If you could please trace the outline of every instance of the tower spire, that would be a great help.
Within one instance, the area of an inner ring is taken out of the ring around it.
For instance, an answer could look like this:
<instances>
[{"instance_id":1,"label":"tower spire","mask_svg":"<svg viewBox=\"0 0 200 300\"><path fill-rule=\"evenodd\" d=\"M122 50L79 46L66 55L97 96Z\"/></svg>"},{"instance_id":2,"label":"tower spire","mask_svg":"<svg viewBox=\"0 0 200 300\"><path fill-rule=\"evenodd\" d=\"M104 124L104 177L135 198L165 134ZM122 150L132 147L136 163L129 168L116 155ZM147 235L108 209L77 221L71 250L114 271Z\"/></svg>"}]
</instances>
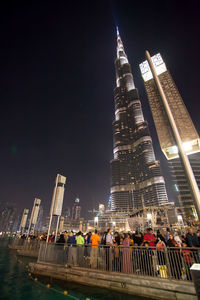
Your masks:
<instances>
[{"instance_id":1,"label":"tower spire","mask_svg":"<svg viewBox=\"0 0 200 300\"><path fill-rule=\"evenodd\" d=\"M116 80L117 86L119 86L124 85L127 89L127 91L134 89L135 89L135 87L133 77L128 59L124 49L123 43L119 34L119 30L117 25L116 30L117 28L117 58L116 67L117 65L116 72ZM126 65L126 69L122 66L125 65Z\"/></svg>"},{"instance_id":2,"label":"tower spire","mask_svg":"<svg viewBox=\"0 0 200 300\"><path fill-rule=\"evenodd\" d=\"M116 26L117 37L118 36L120 35L118 26Z\"/></svg>"}]
</instances>

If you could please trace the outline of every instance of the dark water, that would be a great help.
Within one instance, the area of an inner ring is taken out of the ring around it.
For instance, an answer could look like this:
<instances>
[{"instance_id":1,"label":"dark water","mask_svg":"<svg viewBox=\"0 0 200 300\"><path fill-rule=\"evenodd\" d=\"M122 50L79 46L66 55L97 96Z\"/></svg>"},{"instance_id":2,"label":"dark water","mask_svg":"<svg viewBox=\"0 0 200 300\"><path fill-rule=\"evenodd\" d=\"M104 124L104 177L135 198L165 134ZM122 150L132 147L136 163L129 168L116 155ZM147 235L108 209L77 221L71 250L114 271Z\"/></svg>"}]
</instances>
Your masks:
<instances>
[{"instance_id":1,"label":"dark water","mask_svg":"<svg viewBox=\"0 0 200 300\"><path fill-rule=\"evenodd\" d=\"M55 300L74 300L83 299L98 300L102 299L109 300L147 300L147 298L122 294L105 289L98 288L79 285L71 282L62 282L54 280L52 281L47 278L37 278L37 282L33 277L29 276L28 263L35 260L34 259L17 256L15 250L8 250L8 246L9 240L0 238L0 299L7 300ZM65 289L69 293L65 296L64 294ZM47 288L47 284L51 284L49 288Z\"/></svg>"}]
</instances>

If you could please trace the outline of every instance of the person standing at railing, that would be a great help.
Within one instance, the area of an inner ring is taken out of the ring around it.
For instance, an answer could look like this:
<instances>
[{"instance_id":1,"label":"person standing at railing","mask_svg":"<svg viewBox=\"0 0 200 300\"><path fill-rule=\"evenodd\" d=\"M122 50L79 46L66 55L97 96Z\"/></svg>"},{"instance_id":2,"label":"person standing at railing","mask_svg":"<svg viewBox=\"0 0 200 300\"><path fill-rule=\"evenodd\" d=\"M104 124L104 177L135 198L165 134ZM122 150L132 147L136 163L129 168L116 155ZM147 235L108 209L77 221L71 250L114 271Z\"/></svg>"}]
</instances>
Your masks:
<instances>
[{"instance_id":1,"label":"person standing at railing","mask_svg":"<svg viewBox=\"0 0 200 300\"><path fill-rule=\"evenodd\" d=\"M64 231L64 235L65 243L67 243L68 237L67 231Z\"/></svg>"},{"instance_id":2,"label":"person standing at railing","mask_svg":"<svg viewBox=\"0 0 200 300\"><path fill-rule=\"evenodd\" d=\"M122 239L123 237L121 248L122 246L122 272L125 273L133 273L132 261L131 260L129 245L130 246L128 235L125 232L122 236Z\"/></svg>"},{"instance_id":3,"label":"person standing at railing","mask_svg":"<svg viewBox=\"0 0 200 300\"><path fill-rule=\"evenodd\" d=\"M98 248L101 238L100 240L100 236L98 234L96 229L95 228L95 233L91 236L90 240L92 244L92 246L90 256L90 260L91 268L96 269L97 269L98 256L99 250L99 246Z\"/></svg>"},{"instance_id":4,"label":"person standing at railing","mask_svg":"<svg viewBox=\"0 0 200 300\"><path fill-rule=\"evenodd\" d=\"M147 241L143 243L143 247L140 248L140 260L139 262L140 266L140 270L143 276L144 275L153 276L155 274L153 264L153 259L154 253L152 249L152 248L149 247L149 243Z\"/></svg>"},{"instance_id":5,"label":"person standing at railing","mask_svg":"<svg viewBox=\"0 0 200 300\"><path fill-rule=\"evenodd\" d=\"M143 244L146 242L148 242L149 247L154 247L156 244L156 239L154 233L153 235L153 231L152 228L148 228L147 231L147 232L144 236L143 240Z\"/></svg>"},{"instance_id":6,"label":"person standing at railing","mask_svg":"<svg viewBox=\"0 0 200 300\"><path fill-rule=\"evenodd\" d=\"M179 246L173 237L172 233L169 234L169 239L167 243L168 250L167 253L168 255L171 272L172 277L176 278L174 279L179 279L181 278L182 266L180 251L180 247Z\"/></svg>"},{"instance_id":7,"label":"person standing at railing","mask_svg":"<svg viewBox=\"0 0 200 300\"><path fill-rule=\"evenodd\" d=\"M186 235L186 242L188 246L188 247L195 248L196 248L200 246L197 234L193 232L193 229L191 228L189 228L188 233ZM198 251L195 249L193 251L194 258L196 263L199 263L200 261Z\"/></svg>"},{"instance_id":8,"label":"person standing at railing","mask_svg":"<svg viewBox=\"0 0 200 300\"><path fill-rule=\"evenodd\" d=\"M200 230L197 230L197 234L196 232L198 238L198 242L200 246Z\"/></svg>"},{"instance_id":9,"label":"person standing at railing","mask_svg":"<svg viewBox=\"0 0 200 300\"><path fill-rule=\"evenodd\" d=\"M141 246L143 242L143 236L141 232L140 232L136 234L135 233L134 240L134 245Z\"/></svg>"},{"instance_id":10,"label":"person standing at railing","mask_svg":"<svg viewBox=\"0 0 200 300\"><path fill-rule=\"evenodd\" d=\"M65 241L64 234L60 234L60 235L59 239L55 242L58 244L60 244L64 245L65 243Z\"/></svg>"},{"instance_id":11,"label":"person standing at railing","mask_svg":"<svg viewBox=\"0 0 200 300\"><path fill-rule=\"evenodd\" d=\"M166 245L162 238L162 241L160 237L160 236L157 235L156 251L157 257L157 270L158 274L162 277L167 278L168 274L167 276L166 258Z\"/></svg>"},{"instance_id":12,"label":"person standing at railing","mask_svg":"<svg viewBox=\"0 0 200 300\"><path fill-rule=\"evenodd\" d=\"M179 246L180 248L182 244L182 241L178 234L178 232L175 232L174 237L174 239Z\"/></svg>"},{"instance_id":13,"label":"person standing at railing","mask_svg":"<svg viewBox=\"0 0 200 300\"><path fill-rule=\"evenodd\" d=\"M199 247L199 243L197 234L193 232L193 229L191 228L189 228L188 233L186 235L186 240L188 247Z\"/></svg>"},{"instance_id":14,"label":"person standing at railing","mask_svg":"<svg viewBox=\"0 0 200 300\"><path fill-rule=\"evenodd\" d=\"M114 258L113 267L114 271L119 271L117 272L121 271L121 258L120 256L121 254L119 246L120 246L120 236L118 232L116 232L115 231L114 236L113 242L115 247L114 250Z\"/></svg>"},{"instance_id":15,"label":"person standing at railing","mask_svg":"<svg viewBox=\"0 0 200 300\"><path fill-rule=\"evenodd\" d=\"M74 234L73 231L71 231L67 241L67 243L69 247L68 262L70 265L77 266L77 254L76 243L76 239Z\"/></svg>"},{"instance_id":16,"label":"person standing at railing","mask_svg":"<svg viewBox=\"0 0 200 300\"><path fill-rule=\"evenodd\" d=\"M106 237L106 270L109 271L112 264L111 262L112 260L112 246L114 245L113 242L112 233L112 229L108 229Z\"/></svg>"},{"instance_id":17,"label":"person standing at railing","mask_svg":"<svg viewBox=\"0 0 200 300\"><path fill-rule=\"evenodd\" d=\"M182 254L185 267L186 271L185 270L186 274L183 274L182 273L182 277L184 280L183 276L186 275L184 276L188 279L186 280L191 280L191 277L190 268L194 262L193 254L191 250L191 249L186 248L188 247L188 246L186 242L184 240L182 244L181 254Z\"/></svg>"},{"instance_id":18,"label":"person standing at railing","mask_svg":"<svg viewBox=\"0 0 200 300\"><path fill-rule=\"evenodd\" d=\"M160 242L160 240L165 243L166 246L166 241L164 236L162 231L162 234L159 229L158 231L157 229L157 237L156 244L157 244L159 240Z\"/></svg>"},{"instance_id":19,"label":"person standing at railing","mask_svg":"<svg viewBox=\"0 0 200 300\"><path fill-rule=\"evenodd\" d=\"M81 266L82 261L83 263L84 249L84 238L81 231L79 231L76 238L77 249L78 265Z\"/></svg>"}]
</instances>

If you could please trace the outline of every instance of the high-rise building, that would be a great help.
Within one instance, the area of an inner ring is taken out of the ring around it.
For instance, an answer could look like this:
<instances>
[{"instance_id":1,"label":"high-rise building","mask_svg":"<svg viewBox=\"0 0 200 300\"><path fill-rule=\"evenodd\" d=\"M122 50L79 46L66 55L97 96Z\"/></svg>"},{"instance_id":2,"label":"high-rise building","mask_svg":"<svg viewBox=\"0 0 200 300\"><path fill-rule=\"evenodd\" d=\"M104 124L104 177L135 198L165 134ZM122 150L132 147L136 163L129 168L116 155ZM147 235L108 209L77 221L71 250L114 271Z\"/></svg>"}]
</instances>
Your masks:
<instances>
[{"instance_id":1,"label":"high-rise building","mask_svg":"<svg viewBox=\"0 0 200 300\"><path fill-rule=\"evenodd\" d=\"M18 221L18 215L17 208L15 207L11 204L5 203L7 204L1 204L0 207L0 232L12 232L15 230L16 232L16 221Z\"/></svg>"},{"instance_id":2,"label":"high-rise building","mask_svg":"<svg viewBox=\"0 0 200 300\"><path fill-rule=\"evenodd\" d=\"M165 204L168 202L164 179L161 173L160 162L156 160L148 125L144 118L137 88L135 86L131 69L119 32L117 32L117 57L115 61L116 75L116 87L114 91L115 109L115 119L113 123L114 145L113 154L114 152L114 158L111 162L111 210L120 211L131 211L135 208L152 205L157 206Z\"/></svg>"},{"instance_id":3,"label":"high-rise building","mask_svg":"<svg viewBox=\"0 0 200 300\"><path fill-rule=\"evenodd\" d=\"M178 192L178 197L180 205L185 208L185 213L188 217L194 210L194 203L197 208L199 201L199 190L200 186L199 177L200 174L198 170L199 166L199 154L197 154L200 150L200 139L190 116L178 90L160 54L156 54L152 58L147 51L146 53L148 61L145 61L139 65L142 75L152 113L158 136L161 148L167 159L170 160L171 170L175 184L176 191ZM194 156L190 154L196 153ZM194 177L196 177L196 183Z\"/></svg>"},{"instance_id":4,"label":"high-rise building","mask_svg":"<svg viewBox=\"0 0 200 300\"><path fill-rule=\"evenodd\" d=\"M70 207L65 207L63 215L66 219L70 219Z\"/></svg>"},{"instance_id":5,"label":"high-rise building","mask_svg":"<svg viewBox=\"0 0 200 300\"><path fill-rule=\"evenodd\" d=\"M80 203L80 199L77 197L75 200L74 204L72 208L72 220L78 220L80 219L81 209Z\"/></svg>"}]
</instances>

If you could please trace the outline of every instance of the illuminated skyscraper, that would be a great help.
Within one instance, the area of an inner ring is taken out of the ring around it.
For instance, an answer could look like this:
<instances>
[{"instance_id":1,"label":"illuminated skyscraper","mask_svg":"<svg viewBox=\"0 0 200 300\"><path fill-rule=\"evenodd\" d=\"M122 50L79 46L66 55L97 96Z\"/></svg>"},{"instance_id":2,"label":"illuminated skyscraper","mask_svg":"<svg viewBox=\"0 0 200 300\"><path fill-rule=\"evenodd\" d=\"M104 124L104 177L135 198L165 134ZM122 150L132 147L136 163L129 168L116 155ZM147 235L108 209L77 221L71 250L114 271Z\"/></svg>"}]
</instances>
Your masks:
<instances>
[{"instance_id":1,"label":"illuminated skyscraper","mask_svg":"<svg viewBox=\"0 0 200 300\"><path fill-rule=\"evenodd\" d=\"M196 130L179 92L160 54L156 54L152 58L146 50L146 56L148 61L144 61L140 66L141 71L149 101L158 136L161 148L167 159L172 160L171 163L173 178L176 182L176 188L179 193L179 199L181 204L186 208L185 211L188 216L188 207L191 206L191 212L194 204L200 217L200 195L198 186L194 176L199 177L197 170L199 163L198 155L189 158L186 156L200 151L200 141L199 136Z\"/></svg>"},{"instance_id":2,"label":"illuminated skyscraper","mask_svg":"<svg viewBox=\"0 0 200 300\"><path fill-rule=\"evenodd\" d=\"M157 206L168 203L164 179L161 173L160 162L156 160L147 122L144 119L138 92L135 86L132 73L131 68L120 37L119 32L117 32L117 57L115 62L116 74L116 87L114 91L115 107L115 119L113 123L114 145L113 153L115 158L111 161L111 210L122 211L130 211L135 207L148 206L152 205Z\"/></svg>"},{"instance_id":3,"label":"illuminated skyscraper","mask_svg":"<svg viewBox=\"0 0 200 300\"><path fill-rule=\"evenodd\" d=\"M81 209L80 203L80 199L77 197L75 200L74 204L72 208L72 220L78 220L80 219Z\"/></svg>"}]
</instances>

